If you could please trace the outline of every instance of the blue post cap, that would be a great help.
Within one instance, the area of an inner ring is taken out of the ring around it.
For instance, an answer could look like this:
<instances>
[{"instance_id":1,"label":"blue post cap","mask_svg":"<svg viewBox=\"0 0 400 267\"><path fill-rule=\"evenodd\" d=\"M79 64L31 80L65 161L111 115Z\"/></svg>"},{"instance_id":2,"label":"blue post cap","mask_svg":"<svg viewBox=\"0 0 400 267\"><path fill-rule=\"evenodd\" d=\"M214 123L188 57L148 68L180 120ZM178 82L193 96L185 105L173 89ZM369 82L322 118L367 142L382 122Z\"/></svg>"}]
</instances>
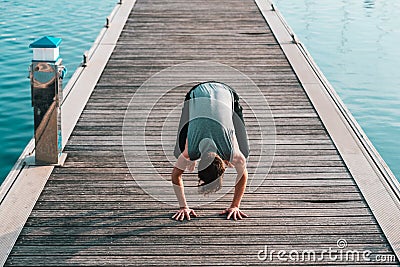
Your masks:
<instances>
[{"instance_id":1,"label":"blue post cap","mask_svg":"<svg viewBox=\"0 0 400 267\"><path fill-rule=\"evenodd\" d=\"M50 36L46 36L37 40L29 45L29 48L58 48L62 40L61 38L58 38Z\"/></svg>"}]
</instances>

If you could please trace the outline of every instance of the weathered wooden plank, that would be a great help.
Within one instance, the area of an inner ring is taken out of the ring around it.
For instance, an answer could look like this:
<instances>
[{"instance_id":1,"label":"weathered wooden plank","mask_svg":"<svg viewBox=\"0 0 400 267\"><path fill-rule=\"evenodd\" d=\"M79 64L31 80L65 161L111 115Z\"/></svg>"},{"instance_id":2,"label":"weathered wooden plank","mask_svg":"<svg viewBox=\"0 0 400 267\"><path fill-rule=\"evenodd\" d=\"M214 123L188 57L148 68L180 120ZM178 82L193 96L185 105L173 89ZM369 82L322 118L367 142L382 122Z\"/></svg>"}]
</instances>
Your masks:
<instances>
[{"instance_id":1,"label":"weathered wooden plank","mask_svg":"<svg viewBox=\"0 0 400 267\"><path fill-rule=\"evenodd\" d=\"M89 126L82 126L80 125L75 128L75 136L84 135L97 135L102 136L100 135L120 136L122 133L122 126L118 127L113 127L93 126L87 127ZM305 135L309 136L318 135L322 135L326 134L326 129L281 129L280 127L276 129L276 135ZM168 132L171 135L176 136L176 131L172 130ZM132 130L132 135L136 131ZM253 133L249 131L248 134L253 134ZM69 147L65 148L69 150ZM257 134L255 131L254 134ZM295 115L297 114L292 114Z\"/></svg>"},{"instance_id":2,"label":"weathered wooden plank","mask_svg":"<svg viewBox=\"0 0 400 267\"><path fill-rule=\"evenodd\" d=\"M293 216L283 217L269 217L263 218L251 216L247 219L239 222L243 226L265 227L271 225L284 225L288 227L302 225L336 226L351 225L355 226L360 225L374 225L375 221L368 216L348 217L345 219L342 217L320 217L317 221L309 217L297 217ZM106 226L111 227L117 225L121 225L121 218L117 216L111 217L98 216L98 217L80 217L63 217L59 218L49 217L30 217L25 226L40 227L51 227L55 226L59 227L80 226ZM157 226L171 223L171 218L159 218L156 220L152 220L140 218L136 218L133 213L132 217L124 218L124 225L131 227L138 227ZM228 225L232 223L221 219L221 218L201 216L188 223L183 223L181 227L190 227L194 228L203 226L205 223L211 227L216 226Z\"/></svg>"},{"instance_id":3,"label":"weathered wooden plank","mask_svg":"<svg viewBox=\"0 0 400 267\"><path fill-rule=\"evenodd\" d=\"M152 145L144 141L143 144L130 144L135 142L133 140L131 143L127 142L124 146L118 144L112 145L89 145L85 146L81 145L71 145L67 151L72 152L72 151L81 152L92 150L94 157L98 151L99 152L108 150L110 154L115 155L119 153L122 154L122 151L133 160L135 157L139 157L145 155L156 158L166 155L172 156L174 145L171 143L160 142L157 144ZM263 154L258 147L251 150L251 154L249 156L249 163L253 162L255 158L261 155L266 156L289 156L291 153L293 156L307 156L309 152L312 156L319 155L323 155L323 153L327 151L327 155L335 155L334 145L324 144L315 144L311 145L295 144L286 144L276 145L276 149L273 140L260 143L264 146ZM127 138L134 138L130 134ZM257 145L256 141L254 144Z\"/></svg>"},{"instance_id":4,"label":"weathered wooden plank","mask_svg":"<svg viewBox=\"0 0 400 267\"><path fill-rule=\"evenodd\" d=\"M350 186L355 186L355 183L349 179L295 179L289 179L285 180L279 179L276 180L268 177L259 179L267 180L260 186L265 187L296 187L294 186L303 187L319 187ZM134 180L135 179L123 180L115 179L114 177L110 177L109 180L98 181L97 180L95 184L89 176L85 179L74 180L72 179L65 179L61 180L51 177L47 183L47 186L52 187L61 186L71 187L75 187L79 186L87 188L90 187L123 187L138 186ZM154 181L154 175L149 175L147 176L142 176L140 180L145 180ZM169 179L169 174L165 178Z\"/></svg>"},{"instance_id":5,"label":"weathered wooden plank","mask_svg":"<svg viewBox=\"0 0 400 267\"><path fill-rule=\"evenodd\" d=\"M272 200L281 200L304 201L314 201L327 202L344 201L348 201L359 200L362 196L358 193L332 193L328 195L323 193L322 194L312 193L304 194L306 193L298 194L266 194L246 193L246 199L251 199L255 200L259 199L263 197ZM68 201L72 202L93 201L133 201L137 199L152 199L150 196L143 192L142 194L128 194L120 195L122 194L104 195L92 195L88 194L82 195L41 195L39 200L48 201ZM165 195L165 197L169 197L171 201L176 199L176 197L172 195ZM232 194L228 196L232 198Z\"/></svg>"},{"instance_id":6,"label":"weathered wooden plank","mask_svg":"<svg viewBox=\"0 0 400 267\"><path fill-rule=\"evenodd\" d=\"M267 100L271 97L282 97L289 94L289 97L296 97L294 96L304 97L305 93L298 86L294 85L276 85L265 87L259 87L260 92L253 92L247 92L245 97L254 97L259 96L260 93L261 92ZM123 85L115 85L111 84L107 85L103 84L98 84L91 97L117 98L119 97L126 98L133 97L137 91L138 87ZM185 95L188 91L194 84L189 84L191 85L186 86L181 90L175 89L168 92L168 96L174 97L176 102L183 101ZM157 93L149 91L147 95L142 95L143 98L148 99L154 100L154 97L161 97ZM141 66L140 69L144 69L148 68L151 69L151 66ZM119 63L116 67L120 68L121 66ZM241 99L244 97L240 95ZM151 87L150 85L147 87Z\"/></svg>"},{"instance_id":7,"label":"weathered wooden plank","mask_svg":"<svg viewBox=\"0 0 400 267\"><path fill-rule=\"evenodd\" d=\"M141 188L137 186L109 187L97 187L91 186L85 187L82 185L78 184L74 186L54 185L45 186L42 196L72 195L96 195L98 196L120 194L118 195L133 194L140 194L143 192ZM355 186L328 186L324 187L320 186L316 187L308 186L295 186L297 187L289 186L280 187L258 186L256 193L259 194L323 194L331 193L335 194L344 193L358 193L359 189ZM162 191L171 188L169 183L154 182L154 186L146 187L149 190L154 189L152 190ZM186 184L186 188L197 188L197 186L195 185Z\"/></svg>"},{"instance_id":8,"label":"weathered wooden plank","mask_svg":"<svg viewBox=\"0 0 400 267\"><path fill-rule=\"evenodd\" d=\"M163 251L163 255L173 256L172 255L189 257L199 255L205 255L209 256L214 255L224 255L228 257L232 255L247 255L252 256L260 250L265 249L259 245L245 244L247 245L230 244L224 247L213 245L204 246L200 245L194 245L189 247L182 245L177 245L165 247L163 246L124 246L114 247L114 251L113 255L123 256L127 255L150 256L154 255L154 251ZM89 247L85 246L22 246L13 251L12 256L22 256L41 255L45 256L60 255L89 256L98 256L108 254L110 251L110 247L106 246L93 246ZM374 248L373 252L377 254L390 254L390 248L384 247L380 247L378 248ZM353 246L352 249L367 250L369 246L363 245L356 246ZM304 246L291 246L290 249L293 250L297 249L301 252L305 250ZM283 250L289 248L285 246L280 246L273 246L274 249ZM322 247L315 246L312 248L307 248L308 250L313 249L316 251Z\"/></svg>"},{"instance_id":9,"label":"weathered wooden plank","mask_svg":"<svg viewBox=\"0 0 400 267\"><path fill-rule=\"evenodd\" d=\"M51 236L47 235L43 236L21 236L19 240L23 240L26 245L79 245L90 246L94 245L137 246L145 246L160 245L171 246L184 244L199 245L219 245L224 246L227 239L233 244L258 244L263 246L272 244L277 246L282 245L298 245L306 248L314 245L325 246L336 246L337 239L346 239L349 245L363 245L368 244L371 248L386 245L380 234L372 234L368 235L356 233L348 235L332 234L308 235L303 235L299 234L295 236L276 233L273 235L253 235L249 236L245 235L236 236L230 235L222 238L207 234L200 236L161 236L155 237L150 235L144 236L124 235L126 236L112 236L108 235L100 237L87 235L71 236L67 239L62 236ZM179 222L179 224L188 224L193 222Z\"/></svg>"},{"instance_id":10,"label":"weathered wooden plank","mask_svg":"<svg viewBox=\"0 0 400 267\"><path fill-rule=\"evenodd\" d=\"M312 144L323 144L332 143L332 141L328 138L326 134L324 135L312 135L308 136L302 135L274 135L276 136L271 135L263 137L255 135L253 135L249 142L257 143L263 140L274 140L276 144L282 144L294 142L302 142ZM122 133L118 136L101 136L103 135L81 136L75 135L69 139L70 144L73 144L70 142L81 141L107 141L122 142ZM162 140L168 142L176 142L176 135L169 135L167 136L163 135ZM160 141L160 136L146 136L146 141ZM131 138L123 140L129 140L133 139L132 135L124 136L126 138Z\"/></svg>"},{"instance_id":11,"label":"weathered wooden plank","mask_svg":"<svg viewBox=\"0 0 400 267\"><path fill-rule=\"evenodd\" d=\"M343 161L338 155L319 155L315 156L303 155L290 155L286 156L282 155L275 155L273 163L275 166L282 165L287 166L300 165L300 164L304 166L308 163L315 164L312 162L316 162L320 161L323 162L327 161L332 162ZM85 155L72 153L69 154L66 164L71 164L74 162L84 162L88 163L99 162L124 162L130 160L125 158L122 152L119 154L112 154L106 155L94 153ZM160 162L166 161L165 156L161 155L152 155L152 160ZM331 164L336 164L335 162ZM142 160L138 160L139 162Z\"/></svg>"},{"instance_id":12,"label":"weathered wooden plank","mask_svg":"<svg viewBox=\"0 0 400 267\"><path fill-rule=\"evenodd\" d=\"M135 201L127 201L123 200L119 201L109 201L105 202L97 201L76 201L72 203L63 201L45 201L41 200L37 202L35 209L48 210L82 210L85 208L88 210L109 210L116 209L120 210L145 209L162 209L167 210L176 206L177 201L175 200L165 203L154 200L146 200L138 199ZM366 204L362 201L346 201L324 202L291 201L281 201L248 199L244 198L242 204L248 210L264 208L267 209L340 209L367 208ZM222 198L216 203L210 203L200 208L200 210L209 209L221 209L222 206L227 206L231 203L231 199L227 198ZM319 221L316 221L317 224L323 224L323 220ZM251 218L249 223L254 222ZM287 217L291 217L289 213ZM261 220L257 224L261 224ZM345 221L350 221L350 216L349 219Z\"/></svg>"},{"instance_id":13,"label":"weathered wooden plank","mask_svg":"<svg viewBox=\"0 0 400 267\"><path fill-rule=\"evenodd\" d=\"M86 180L95 182L108 180L119 181L123 181L130 180L134 179L131 174L115 174L111 175L106 173L81 173L65 175L64 173L61 172L57 173L53 173L50 178L50 180L69 181L81 181ZM277 180L305 180L304 184L307 184L307 181L312 181L316 179L322 179L329 182L329 180L349 180L353 182L350 178L352 177L347 173L306 173L274 174L269 174L265 177L270 181ZM166 174L159 174L166 179L169 179L171 173L164 173ZM144 174L140 177L151 177L153 174L147 175Z\"/></svg>"},{"instance_id":14,"label":"weathered wooden plank","mask_svg":"<svg viewBox=\"0 0 400 267\"><path fill-rule=\"evenodd\" d=\"M81 120L81 125L94 126L120 126L123 122L125 127L135 127L135 126L139 129L143 127L150 130L154 128L161 130L166 127L177 132L178 125L179 121L172 121L175 118L169 117L170 122L165 122L161 127L159 121L155 119L149 118L147 120L137 121L131 121L127 118L124 122L124 118L104 118L93 122L93 118L86 118ZM278 128L288 126L299 129L305 128L318 129L320 128L318 123L310 121L304 122L300 122L296 123L288 119L284 122L276 122L271 119L263 120L256 120L252 121L246 120L246 126L249 132L252 132L255 127L258 131L261 126L266 127L274 127Z\"/></svg>"},{"instance_id":15,"label":"weathered wooden plank","mask_svg":"<svg viewBox=\"0 0 400 267\"><path fill-rule=\"evenodd\" d=\"M124 155L112 154L107 155L98 154L90 155L78 155L80 156L71 155L68 159L64 166L65 167L88 167L83 165L84 164L94 164L89 166L100 167L100 166L96 166L97 162L103 162L106 164L101 166L106 168L107 164L119 164L120 166L113 165L112 167L122 167L126 166L126 163L139 162L145 162L149 159L136 159L135 157L131 158L125 158ZM278 166L344 166L340 157L336 155L318 156L309 156L305 155L293 156L288 156L276 155L272 164L277 167ZM175 163L175 158L171 159L167 159L164 155L151 155L151 160L155 162L159 162L162 166L168 162L171 164ZM249 166L257 164L257 161L254 154L248 161ZM142 155L144 156L147 154L143 153ZM78 165L72 165L76 163ZM314 160L316 162L311 162ZM81 166L78 164L82 164Z\"/></svg>"},{"instance_id":16,"label":"weathered wooden plank","mask_svg":"<svg viewBox=\"0 0 400 267\"><path fill-rule=\"evenodd\" d=\"M259 80L257 82L258 88L262 88L264 86L268 87L269 86L294 86L299 85L298 81L292 80ZM97 86L107 86L111 84L118 84L119 86L129 84L131 88L137 88L143 85L143 81L135 80L128 82L130 83L118 81L117 79L113 79L109 78L105 80L101 77ZM187 60L182 59L178 60L174 60L160 59L163 63L168 63L169 66L187 62ZM229 84L233 87L238 86L242 86L241 81L233 81ZM155 87L161 87L165 86L165 83L159 82L151 84ZM144 59L141 59L142 62L149 62ZM136 62L140 62L140 60L136 60ZM243 62L247 62L244 59ZM154 62L154 60L151 61Z\"/></svg>"},{"instance_id":17,"label":"weathered wooden plank","mask_svg":"<svg viewBox=\"0 0 400 267\"><path fill-rule=\"evenodd\" d=\"M215 226L209 227L204 226L195 228L189 227L179 227L179 223L171 220L170 224L164 225L161 228L160 225L152 227L151 226L141 227L115 226L108 227L104 226L97 227L95 226L84 227L80 226L60 227L26 227L22 230L21 235L47 235L45 234L70 236L79 235L96 235L100 236L109 235L133 235L137 236L144 235L160 236L171 235L189 235L198 236L213 230L214 236L239 235L245 233L249 235L266 235L279 233L296 235L300 232L303 234L336 234L339 232L345 235L351 235L354 231L354 227L344 226L312 226L310 225L290 227L275 225L261 228L254 226L243 226L238 223L229 227L224 226L222 227ZM382 230L376 225L360 225L356 227L366 235L373 234L380 234Z\"/></svg>"},{"instance_id":18,"label":"weathered wooden plank","mask_svg":"<svg viewBox=\"0 0 400 267\"><path fill-rule=\"evenodd\" d=\"M136 256L132 255L126 256L117 256L111 255L103 256L66 256L62 255L40 256L33 256L28 259L25 257L13 257L8 261L11 266L36 266L31 262L40 262L44 265L49 266L58 266L59 262L62 262L72 266L79 266L83 265L92 266L98 266L100 262L107 261L110 265L127 266L143 265L150 266L160 266L160 265L173 263L178 266L186 266L190 265L197 266L204 266L206 263L214 266L228 265L233 266L242 266L243 262L249 265L269 266L284 265L288 266L287 263L281 263L277 256L273 257L272 262L260 261L257 257L257 252L252 255L236 255L232 261L232 256L221 255L221 256L208 255L194 256L189 257L161 255L141 256ZM303 262L296 262L294 263L300 266L317 266L337 265L337 261L331 261L327 255L323 255L322 260L313 262L313 265ZM376 262L370 261L356 261L351 264L362 266L376 266ZM387 266L397 266L397 265L389 262ZM370 254L371 258L377 257L377 254ZM346 261L344 265L349 264Z\"/></svg>"},{"instance_id":19,"label":"weathered wooden plank","mask_svg":"<svg viewBox=\"0 0 400 267\"><path fill-rule=\"evenodd\" d=\"M170 220L172 215L177 211L177 204L176 202L161 209L129 209L78 209L77 207L73 209L62 209L58 210L44 209L45 210L37 209L33 210L31 217L46 218L63 218L67 217L76 218L118 218L123 222L130 220L143 220L144 222L148 220L153 220L157 221L166 219ZM351 222L353 217L368 217L372 218L370 213L365 209L359 208L343 209L339 208L335 209L298 209L294 208L290 209L281 209L277 208L273 209L247 209L244 205L243 210L247 212L251 220L262 220L266 222L272 218L281 219L283 223L286 218L294 221L298 218L305 218L311 221L318 222L322 218L322 222L327 217L335 217L342 218L343 222L347 221ZM214 218L221 220L222 225L226 220L218 214L228 206L220 204L220 207L212 209L206 209L199 207L194 207L199 215L198 220L206 220ZM148 197L149 201L153 201L153 199ZM317 226L323 224L316 223ZM359 233L356 229L354 233ZM93 203L93 199L92 201L88 203ZM340 211L347 211L345 213ZM126 225L124 223L120 225Z\"/></svg>"},{"instance_id":20,"label":"weathered wooden plank","mask_svg":"<svg viewBox=\"0 0 400 267\"><path fill-rule=\"evenodd\" d=\"M127 167L127 163L138 162L148 162L150 159L143 158L140 160L131 159L127 158L128 159L122 159L118 161L82 161L81 162L77 161L72 162L70 161L65 162L63 168L122 168ZM328 160L322 161L318 160L312 161L302 161L294 160L289 162L283 161L274 161L272 168L283 167L343 167L344 163L338 160L334 161ZM156 163L155 165L160 168L163 167L170 168L172 169L174 162L169 162L164 156L163 158L151 156L151 160ZM251 158L247 165L249 169L257 167L259 161L251 161Z\"/></svg>"},{"instance_id":21,"label":"weathered wooden plank","mask_svg":"<svg viewBox=\"0 0 400 267\"><path fill-rule=\"evenodd\" d=\"M311 167L307 166L283 167L276 167L272 166L272 168L261 166L257 168L248 167L247 169L250 175L254 173L256 168L259 173L272 174L280 174L303 173L329 173L346 172L346 167ZM120 174L131 174L127 168L86 168L84 167L80 168L64 168L55 170L54 173L73 174L80 174L91 173L95 174L97 173ZM152 174L155 172L153 170L149 170L145 167L135 167L135 172L145 174ZM171 173L172 166L168 168L157 168L157 172L162 175Z\"/></svg>"}]
</instances>

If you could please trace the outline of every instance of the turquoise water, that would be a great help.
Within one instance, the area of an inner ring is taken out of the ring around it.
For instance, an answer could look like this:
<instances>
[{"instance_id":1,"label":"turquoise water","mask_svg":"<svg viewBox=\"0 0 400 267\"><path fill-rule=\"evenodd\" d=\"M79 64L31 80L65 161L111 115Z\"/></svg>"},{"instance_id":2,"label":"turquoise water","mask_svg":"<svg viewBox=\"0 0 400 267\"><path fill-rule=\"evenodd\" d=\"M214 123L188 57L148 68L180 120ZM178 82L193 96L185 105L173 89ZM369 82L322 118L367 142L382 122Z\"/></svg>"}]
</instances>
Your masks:
<instances>
[{"instance_id":1,"label":"turquoise water","mask_svg":"<svg viewBox=\"0 0 400 267\"><path fill-rule=\"evenodd\" d=\"M0 183L2 182L33 135L33 112L31 106L30 85L28 77L28 68L33 53L28 47L31 42L43 36L52 35L63 39L60 50L65 65L68 69L68 73L64 81L64 86L82 60L82 54L89 49L105 23L105 19L111 12L118 0L88 0L84 1L70 0L34 0L30 1L16 0L0 0L0 115Z\"/></svg>"},{"instance_id":2,"label":"turquoise water","mask_svg":"<svg viewBox=\"0 0 400 267\"><path fill-rule=\"evenodd\" d=\"M365 0L361 1L327 0L322 1L304 0L274 0L275 4L297 36L305 45L318 65L335 89L374 145L399 180L400 176L400 151L398 143L400 136L400 77L399 73L400 59L400 1L384 1Z\"/></svg>"}]
</instances>

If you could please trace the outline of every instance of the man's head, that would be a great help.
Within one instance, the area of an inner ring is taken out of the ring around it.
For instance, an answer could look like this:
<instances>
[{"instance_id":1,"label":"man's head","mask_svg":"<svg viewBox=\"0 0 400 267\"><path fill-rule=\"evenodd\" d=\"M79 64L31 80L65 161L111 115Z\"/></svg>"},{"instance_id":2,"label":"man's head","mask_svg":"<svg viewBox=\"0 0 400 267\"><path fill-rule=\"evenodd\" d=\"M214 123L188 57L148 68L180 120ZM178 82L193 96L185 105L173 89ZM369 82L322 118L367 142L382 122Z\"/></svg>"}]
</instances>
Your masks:
<instances>
[{"instance_id":1,"label":"man's head","mask_svg":"<svg viewBox=\"0 0 400 267\"><path fill-rule=\"evenodd\" d=\"M215 192L221 189L222 185L222 181L223 175L226 169L226 165L219 155L215 153L211 152L201 156L198 167L198 175L199 181L198 188L199 193L206 194L210 193Z\"/></svg>"}]
</instances>

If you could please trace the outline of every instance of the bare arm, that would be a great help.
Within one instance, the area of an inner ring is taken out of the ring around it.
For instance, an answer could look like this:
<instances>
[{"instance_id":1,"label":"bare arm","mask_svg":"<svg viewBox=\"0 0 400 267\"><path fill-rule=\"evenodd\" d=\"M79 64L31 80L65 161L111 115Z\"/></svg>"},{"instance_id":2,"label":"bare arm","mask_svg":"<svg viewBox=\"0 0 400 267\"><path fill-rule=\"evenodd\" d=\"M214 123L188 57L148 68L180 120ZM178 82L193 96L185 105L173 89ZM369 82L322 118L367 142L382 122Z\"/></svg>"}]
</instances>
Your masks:
<instances>
[{"instance_id":1,"label":"bare arm","mask_svg":"<svg viewBox=\"0 0 400 267\"><path fill-rule=\"evenodd\" d=\"M239 208L242 198L244 194L247 182L248 177L248 173L245 164L244 166L236 167L235 165L236 170L238 174L238 178L239 178L236 183L235 186L234 196L231 204L231 208ZM240 176L241 174L241 178Z\"/></svg>"},{"instance_id":2,"label":"bare arm","mask_svg":"<svg viewBox=\"0 0 400 267\"><path fill-rule=\"evenodd\" d=\"M186 219L190 220L190 214L197 218L197 214L193 210L189 208L187 203L184 191L184 186L182 176L183 172L187 167L191 172L195 166L195 162L191 162L188 155L187 150L187 140L186 142L185 151L180 155L173 169L171 176L172 184L173 184L174 192L177 198L179 205L180 209L171 217L174 219L183 221L186 217Z\"/></svg>"},{"instance_id":3,"label":"bare arm","mask_svg":"<svg viewBox=\"0 0 400 267\"><path fill-rule=\"evenodd\" d=\"M234 149L235 153L233 157L232 164L235 168L237 173L237 177L233 199L230 207L223 211L221 214L226 214L228 219L233 218L234 220L241 219L244 217L249 217L239 209L241 201L243 197L246 187L248 176L246 165L246 160L242 153L240 152L236 138L234 135L233 139Z\"/></svg>"}]
</instances>

